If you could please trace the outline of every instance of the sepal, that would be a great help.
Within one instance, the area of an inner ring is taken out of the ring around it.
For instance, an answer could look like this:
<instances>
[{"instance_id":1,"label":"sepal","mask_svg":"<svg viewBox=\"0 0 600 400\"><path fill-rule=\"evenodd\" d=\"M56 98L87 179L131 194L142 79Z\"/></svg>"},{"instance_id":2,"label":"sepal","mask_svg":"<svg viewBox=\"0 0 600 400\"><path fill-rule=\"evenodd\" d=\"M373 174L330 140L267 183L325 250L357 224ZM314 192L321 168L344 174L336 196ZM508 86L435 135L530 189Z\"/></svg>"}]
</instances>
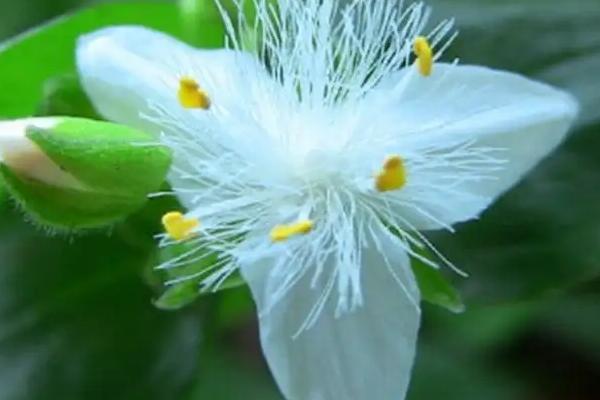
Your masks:
<instances>
[{"instance_id":1,"label":"sepal","mask_svg":"<svg viewBox=\"0 0 600 400\"><path fill-rule=\"evenodd\" d=\"M114 223L140 208L146 202L148 194L157 191L164 181L171 163L171 156L169 150L155 141L153 137L137 130L115 124L78 118L60 117L48 117L4 122L0 123L0 173L11 195L36 222L58 228L79 229L97 227Z\"/></svg>"}]
</instances>

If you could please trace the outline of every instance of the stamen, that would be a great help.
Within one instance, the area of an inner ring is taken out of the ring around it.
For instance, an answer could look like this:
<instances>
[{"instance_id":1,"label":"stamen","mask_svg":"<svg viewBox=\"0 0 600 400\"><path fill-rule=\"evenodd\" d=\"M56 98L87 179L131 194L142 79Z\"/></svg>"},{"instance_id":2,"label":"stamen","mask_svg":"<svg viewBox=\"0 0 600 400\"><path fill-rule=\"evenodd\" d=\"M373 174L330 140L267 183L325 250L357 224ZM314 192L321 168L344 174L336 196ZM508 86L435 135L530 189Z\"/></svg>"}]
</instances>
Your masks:
<instances>
[{"instance_id":1,"label":"stamen","mask_svg":"<svg viewBox=\"0 0 600 400\"><path fill-rule=\"evenodd\" d=\"M195 218L185 218L183 214L179 212L168 212L162 218L162 223L168 235L173 239L178 241L186 239L190 237L192 233L192 231L200 225L200 221Z\"/></svg>"},{"instance_id":2,"label":"stamen","mask_svg":"<svg viewBox=\"0 0 600 400\"><path fill-rule=\"evenodd\" d=\"M273 242L281 242L289 239L290 237L302 234L307 234L312 230L314 225L313 221L307 220L303 220L293 224L283 225L278 225L273 228L270 233L270 237Z\"/></svg>"},{"instance_id":3,"label":"stamen","mask_svg":"<svg viewBox=\"0 0 600 400\"><path fill-rule=\"evenodd\" d=\"M193 78L187 77L182 77L180 80L180 85L178 95L180 104L185 108L200 108L205 110L209 109L211 105L211 101L206 92L202 90L197 82Z\"/></svg>"},{"instance_id":4,"label":"stamen","mask_svg":"<svg viewBox=\"0 0 600 400\"><path fill-rule=\"evenodd\" d=\"M406 183L406 170L404 162L400 156L395 155L386 159L383 168L376 177L376 189L381 192L391 191L401 189Z\"/></svg>"},{"instance_id":5,"label":"stamen","mask_svg":"<svg viewBox=\"0 0 600 400\"><path fill-rule=\"evenodd\" d=\"M433 68L433 51L429 42L424 36L417 36L414 42L413 50L417 57L417 62L420 73L424 76L430 76L432 72Z\"/></svg>"}]
</instances>

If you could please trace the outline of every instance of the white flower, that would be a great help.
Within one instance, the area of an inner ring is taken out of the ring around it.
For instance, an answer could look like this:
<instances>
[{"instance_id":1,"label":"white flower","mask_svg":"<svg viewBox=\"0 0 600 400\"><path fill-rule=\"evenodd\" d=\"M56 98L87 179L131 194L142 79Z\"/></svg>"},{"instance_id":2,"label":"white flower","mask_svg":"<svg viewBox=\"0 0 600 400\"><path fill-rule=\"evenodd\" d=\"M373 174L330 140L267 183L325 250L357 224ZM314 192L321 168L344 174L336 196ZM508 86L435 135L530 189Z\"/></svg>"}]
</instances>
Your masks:
<instances>
[{"instance_id":1,"label":"white flower","mask_svg":"<svg viewBox=\"0 0 600 400\"><path fill-rule=\"evenodd\" d=\"M332 0L281 0L275 12L267 0L255 0L260 38L256 53L243 52L242 39L234 34L234 24L225 17L233 50L196 50L165 35L138 27L114 27L88 35L79 42L77 58L83 84L99 111L109 119L154 132L174 151L175 164L170 178L174 191L189 210L186 215L171 212L163 218L169 234L162 244L184 239L198 244L198 250L163 267L175 267L203 256L206 245L222 256L203 281L205 288L213 288L238 269L250 286L259 311L262 347L275 378L286 398L302 400L401 399L407 391L420 318L419 293L408 259L419 246L433 249L419 230L451 229L454 224L475 218L562 141L578 109L574 101L563 92L514 74L479 67L434 63L453 39L451 22L444 22L427 35L424 31L430 11L420 3L403 9L399 2L356 0L345 7ZM238 32L247 31L256 22L241 20Z\"/></svg>"}]
</instances>

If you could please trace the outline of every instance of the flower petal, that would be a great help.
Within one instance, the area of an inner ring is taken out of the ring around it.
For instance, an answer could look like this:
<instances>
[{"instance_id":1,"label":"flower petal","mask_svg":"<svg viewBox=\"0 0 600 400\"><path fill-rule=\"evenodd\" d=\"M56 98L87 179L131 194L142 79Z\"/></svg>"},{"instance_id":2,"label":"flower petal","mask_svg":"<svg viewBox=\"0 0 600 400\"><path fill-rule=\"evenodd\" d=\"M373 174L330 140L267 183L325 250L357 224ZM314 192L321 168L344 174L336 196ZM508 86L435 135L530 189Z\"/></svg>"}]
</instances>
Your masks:
<instances>
[{"instance_id":1,"label":"flower petal","mask_svg":"<svg viewBox=\"0 0 600 400\"><path fill-rule=\"evenodd\" d=\"M107 119L156 133L162 131L163 127L157 126L141 115L153 115L150 105L155 104L163 108L179 110L178 91L181 78L188 76L197 81L213 102L217 102L222 106L231 106L231 102L236 100L236 93L248 91L248 73L264 74L253 57L248 54L225 49L215 50L198 50L165 34L144 28L131 26L105 28L80 38L77 49L77 63L80 76L84 87L99 112Z\"/></svg>"},{"instance_id":2,"label":"flower petal","mask_svg":"<svg viewBox=\"0 0 600 400\"><path fill-rule=\"evenodd\" d=\"M506 162L487 179L458 182L453 187L455 193L445 193L439 204L428 211L448 225L475 218L499 196L516 184L530 169L561 143L577 114L578 107L572 97L564 92L515 74L476 66L464 66L436 64L433 75L424 78L413 68L408 68L386 79L365 102L365 114L373 122L373 111L377 108L378 123L376 129L382 131L396 131L400 148L413 149L452 148L453 144L468 143L471 148L497 149L496 157ZM442 225L426 218L413 223L417 229L436 229ZM452 165L446 165L439 173L451 176L454 172Z\"/></svg>"},{"instance_id":3,"label":"flower petal","mask_svg":"<svg viewBox=\"0 0 600 400\"><path fill-rule=\"evenodd\" d=\"M0 162L23 175L35 180L54 186L79 190L86 187L71 174L66 172L43 152L32 140L27 137L27 130L31 128L46 129L51 130L62 122L62 117L41 117L7 121L0 121Z\"/></svg>"},{"instance_id":4,"label":"flower petal","mask_svg":"<svg viewBox=\"0 0 600 400\"><path fill-rule=\"evenodd\" d=\"M328 400L351 399L358 400L381 399L402 399L407 391L413 362L420 319L420 312L417 305L419 294L406 254L390 235L382 233L378 239L384 254L378 251L373 243L364 249L362 261L362 286L364 297L364 305L348 314L336 317L336 295L329 296L316 323L294 337L325 288L326 282L311 288L311 276L304 277L275 305L269 310L273 294L286 277L275 277L270 271L268 263L258 262L242 266L242 274L249 284L258 308L260 317L260 333L263 350L275 379L287 399ZM393 278L387 266L393 267L403 284L401 285ZM329 264L324 267L334 272L335 265ZM407 295L409 291L412 301Z\"/></svg>"}]
</instances>

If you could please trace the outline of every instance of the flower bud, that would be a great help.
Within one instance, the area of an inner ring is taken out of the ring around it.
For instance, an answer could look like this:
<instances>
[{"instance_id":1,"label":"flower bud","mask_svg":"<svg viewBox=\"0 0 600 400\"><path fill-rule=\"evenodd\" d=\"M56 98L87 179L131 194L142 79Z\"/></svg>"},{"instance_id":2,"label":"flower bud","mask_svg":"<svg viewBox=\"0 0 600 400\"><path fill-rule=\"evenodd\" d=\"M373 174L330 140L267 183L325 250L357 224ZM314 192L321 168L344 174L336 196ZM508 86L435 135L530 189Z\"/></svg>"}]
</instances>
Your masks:
<instances>
[{"instance_id":1,"label":"flower bud","mask_svg":"<svg viewBox=\"0 0 600 400\"><path fill-rule=\"evenodd\" d=\"M149 135L134 129L110 123L77 118L61 117L45 117L0 122L0 173L8 190L16 201L38 222L64 228L85 228L105 225L127 216L145 203L148 194L158 190L163 183L171 162L170 152Z\"/></svg>"},{"instance_id":2,"label":"flower bud","mask_svg":"<svg viewBox=\"0 0 600 400\"><path fill-rule=\"evenodd\" d=\"M26 132L28 128L50 129L57 125L59 118L49 117L47 118L30 118L12 121L0 122L0 161L17 173L25 175L32 179L38 180L55 186L66 187L80 188L81 184L71 175L61 170L58 165L51 160L34 142L27 137Z\"/></svg>"}]
</instances>

